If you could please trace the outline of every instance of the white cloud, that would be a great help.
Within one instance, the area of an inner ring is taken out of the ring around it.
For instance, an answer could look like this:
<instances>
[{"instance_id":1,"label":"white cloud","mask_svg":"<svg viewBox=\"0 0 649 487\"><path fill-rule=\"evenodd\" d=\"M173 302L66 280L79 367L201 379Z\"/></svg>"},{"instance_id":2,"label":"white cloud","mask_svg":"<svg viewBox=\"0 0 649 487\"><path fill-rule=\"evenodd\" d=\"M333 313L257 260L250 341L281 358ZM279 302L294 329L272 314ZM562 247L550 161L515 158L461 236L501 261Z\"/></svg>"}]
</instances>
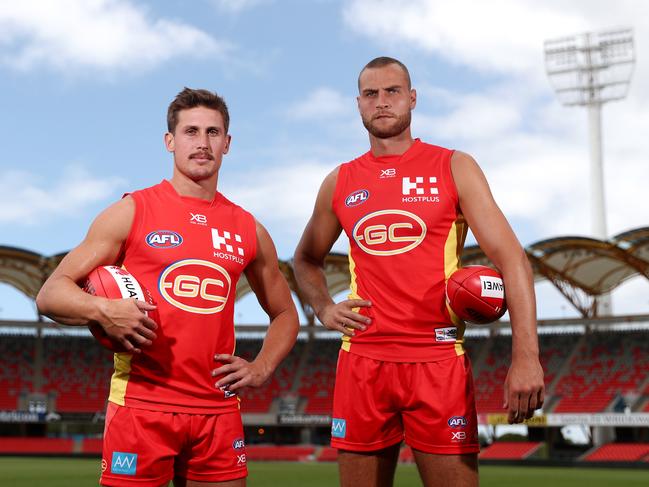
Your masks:
<instances>
[{"instance_id":1,"label":"white cloud","mask_svg":"<svg viewBox=\"0 0 649 487\"><path fill-rule=\"evenodd\" d=\"M544 2L513 0L496 0L485 2L467 0L449 1L421 0L355 0L348 3L344 11L344 18L350 28L392 47L408 42L427 51L434 52L452 63L469 65L479 70L503 72L528 72L539 69L542 62L542 45L546 38L587 29L588 23L579 13L551 8Z\"/></svg>"},{"instance_id":2,"label":"white cloud","mask_svg":"<svg viewBox=\"0 0 649 487\"><path fill-rule=\"evenodd\" d=\"M90 69L99 70L146 70L180 55L220 57L232 47L227 43L218 41L206 33L188 24L162 18L153 18L145 8L134 4L129 0L60 0L53 2L46 0L22 0L18 2L0 2L0 63L21 70L27 70L46 65L66 73L72 70Z\"/></svg>"},{"instance_id":3,"label":"white cloud","mask_svg":"<svg viewBox=\"0 0 649 487\"><path fill-rule=\"evenodd\" d=\"M312 92L303 100L290 107L287 111L289 117L301 120L321 120L327 118L336 118L349 115L353 112L355 105L355 100L350 97L346 97L337 91L327 87L320 87Z\"/></svg>"},{"instance_id":4,"label":"white cloud","mask_svg":"<svg viewBox=\"0 0 649 487\"><path fill-rule=\"evenodd\" d=\"M46 181L42 178L27 172L18 170L0 171L0 222L5 223L29 225L45 223L53 217L61 217L68 218L73 215L81 213L88 205L105 200L126 184L125 180L115 177L104 179L97 178L81 166L69 166L62 171L58 181Z\"/></svg>"},{"instance_id":5,"label":"white cloud","mask_svg":"<svg viewBox=\"0 0 649 487\"><path fill-rule=\"evenodd\" d=\"M415 111L413 115L413 126L423 125L432 134L442 139L453 140L472 141L488 139L493 140L492 138L517 128L520 122L521 112L513 105L505 102L497 95L471 93L458 96L450 96L443 116L429 116Z\"/></svg>"},{"instance_id":6,"label":"white cloud","mask_svg":"<svg viewBox=\"0 0 649 487\"><path fill-rule=\"evenodd\" d=\"M251 212L261 221L272 221L282 223L290 223L302 228L311 214L318 190L325 176L335 167L336 163L327 164L312 160L306 160L296 164L274 165L265 170L246 171L224 181L223 189L229 197Z\"/></svg>"},{"instance_id":7,"label":"white cloud","mask_svg":"<svg viewBox=\"0 0 649 487\"><path fill-rule=\"evenodd\" d=\"M407 44L435 54L454 64L466 65L476 70L518 74L527 77L543 75L543 44L545 40L590 31L628 26L645 27L649 16L649 4L632 0L620 0L613 6L609 1L577 0L548 0L541 2L530 0L494 0L487 2L471 0L458 0L451 2L440 0L350 0L343 9L343 18L350 29L388 47L399 47ZM649 35L637 28L635 34Z\"/></svg>"},{"instance_id":8,"label":"white cloud","mask_svg":"<svg viewBox=\"0 0 649 487\"><path fill-rule=\"evenodd\" d=\"M227 179L220 180L220 189L229 198L253 214L269 230L278 250L279 258L284 259L291 258L307 222L312 214L317 194L324 178L330 172L343 160L333 156L330 161L309 159L299 161L291 160L281 165L269 164L267 170L246 171L228 175ZM333 247L332 251L346 253L349 247L344 232Z\"/></svg>"},{"instance_id":9,"label":"white cloud","mask_svg":"<svg viewBox=\"0 0 649 487\"><path fill-rule=\"evenodd\" d=\"M544 71L543 40L562 36L629 26L634 28L637 59L629 96L626 100L605 105L603 112L603 150L608 229L609 235L648 224L645 197L645 186L649 176L649 139L645 136L649 123L649 57L642 54L649 51L649 3L624 0L611 7L610 2L585 0L534 2L530 0L499 0L490 2L419 0L384 1L352 0L346 4L343 14L348 28L383 47L413 46L426 53L477 72L486 72L497 75L490 85L477 92L422 84L413 123L415 133L434 143L443 143L472 153L486 172L498 201L508 216L527 223L535 234L523 239L528 243L561 234L591 234L590 213L590 160L586 109L562 107L554 95ZM438 106L427 107L427 99L433 99Z\"/></svg>"}]
</instances>

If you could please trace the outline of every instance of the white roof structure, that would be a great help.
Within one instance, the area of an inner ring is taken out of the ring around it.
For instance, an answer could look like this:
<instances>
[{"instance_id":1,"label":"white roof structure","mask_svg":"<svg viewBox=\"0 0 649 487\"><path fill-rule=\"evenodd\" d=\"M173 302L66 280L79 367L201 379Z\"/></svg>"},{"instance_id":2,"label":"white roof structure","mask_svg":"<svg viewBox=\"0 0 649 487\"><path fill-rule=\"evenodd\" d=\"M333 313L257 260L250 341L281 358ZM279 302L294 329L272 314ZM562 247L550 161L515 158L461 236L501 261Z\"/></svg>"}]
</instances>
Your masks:
<instances>
[{"instance_id":1,"label":"white roof structure","mask_svg":"<svg viewBox=\"0 0 649 487\"><path fill-rule=\"evenodd\" d=\"M623 232L606 241L576 236L557 237L534 243L525 249L533 268L536 281L549 280L585 318L597 317L596 297L610 292L630 278L641 275L649 280L649 226ZM28 250L0 245L0 282L9 284L34 300L43 283L66 254L44 256ZM350 279L347 255L332 253L325 260L325 270L329 291L333 295L348 289ZM304 302L296 284L291 261L280 261L280 268L287 280L292 291L296 293L306 317L313 323L313 313ZM462 265L480 264L493 266L490 261L477 245L464 248ZM237 300L252 291L243 275L237 286Z\"/></svg>"}]
</instances>

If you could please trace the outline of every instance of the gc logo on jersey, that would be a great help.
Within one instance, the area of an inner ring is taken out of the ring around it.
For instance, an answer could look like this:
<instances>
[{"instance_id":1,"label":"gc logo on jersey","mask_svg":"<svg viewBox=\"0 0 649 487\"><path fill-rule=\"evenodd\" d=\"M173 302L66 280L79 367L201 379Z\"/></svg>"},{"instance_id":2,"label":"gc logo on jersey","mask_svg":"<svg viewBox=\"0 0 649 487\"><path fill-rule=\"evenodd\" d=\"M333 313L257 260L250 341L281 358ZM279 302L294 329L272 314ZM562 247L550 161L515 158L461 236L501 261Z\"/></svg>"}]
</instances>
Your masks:
<instances>
[{"instance_id":1,"label":"gc logo on jersey","mask_svg":"<svg viewBox=\"0 0 649 487\"><path fill-rule=\"evenodd\" d=\"M427 231L426 223L418 216L405 210L392 209L388 210L380 210L369 214L360 219L354 226L352 234L355 241L362 250L369 254L381 256L389 256L407 252L418 246L425 238Z\"/></svg>"},{"instance_id":2,"label":"gc logo on jersey","mask_svg":"<svg viewBox=\"0 0 649 487\"><path fill-rule=\"evenodd\" d=\"M153 231L148 234L145 239L147 244L151 247L156 248L171 248L176 247L182 244L183 240L182 236L176 232L168 230L156 230L158 231Z\"/></svg>"},{"instance_id":3,"label":"gc logo on jersey","mask_svg":"<svg viewBox=\"0 0 649 487\"><path fill-rule=\"evenodd\" d=\"M222 267L212 262L198 259L184 259L168 266L160 275L158 287L160 293L166 301L178 308L192 313L203 314L213 314L222 311L227 302L231 286L231 279L227 271Z\"/></svg>"},{"instance_id":4,"label":"gc logo on jersey","mask_svg":"<svg viewBox=\"0 0 649 487\"><path fill-rule=\"evenodd\" d=\"M370 194L368 190L363 189L355 191L346 197L345 202L346 207L352 207L357 206L363 203L368 199Z\"/></svg>"}]
</instances>

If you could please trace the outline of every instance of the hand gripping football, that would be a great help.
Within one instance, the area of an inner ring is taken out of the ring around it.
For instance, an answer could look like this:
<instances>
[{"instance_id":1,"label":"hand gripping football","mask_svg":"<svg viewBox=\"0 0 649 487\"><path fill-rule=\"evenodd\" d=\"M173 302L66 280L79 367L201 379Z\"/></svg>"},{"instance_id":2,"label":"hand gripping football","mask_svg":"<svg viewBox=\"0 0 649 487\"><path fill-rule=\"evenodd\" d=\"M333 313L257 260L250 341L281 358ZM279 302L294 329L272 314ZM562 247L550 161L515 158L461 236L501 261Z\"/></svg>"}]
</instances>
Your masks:
<instances>
[{"instance_id":1,"label":"hand gripping football","mask_svg":"<svg viewBox=\"0 0 649 487\"><path fill-rule=\"evenodd\" d=\"M88 276L83 288L89 294L110 299L119 299L134 298L155 305L155 302L150 292L135 279L129 272L122 268L115 266L100 266L93 270ZM106 333L104 329L99 323L93 322L88 325L91 332L101 345L114 352L127 352L126 348L120 343L114 340ZM159 319L157 310L145 313L159 324Z\"/></svg>"}]
</instances>

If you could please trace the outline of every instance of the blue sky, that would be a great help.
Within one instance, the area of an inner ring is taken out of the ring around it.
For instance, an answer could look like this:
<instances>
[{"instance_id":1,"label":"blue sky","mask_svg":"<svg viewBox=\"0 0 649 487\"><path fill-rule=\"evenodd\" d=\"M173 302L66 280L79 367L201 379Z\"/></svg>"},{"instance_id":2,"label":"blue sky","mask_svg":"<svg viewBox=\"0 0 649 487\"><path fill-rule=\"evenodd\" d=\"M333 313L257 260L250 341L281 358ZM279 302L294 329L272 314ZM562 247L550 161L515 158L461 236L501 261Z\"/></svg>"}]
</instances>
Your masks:
<instances>
[{"instance_id":1,"label":"blue sky","mask_svg":"<svg viewBox=\"0 0 649 487\"><path fill-rule=\"evenodd\" d=\"M409 66L419 99L413 120L413 133L426 141L470 152L483 167L496 197L524 245L559 235L590 235L588 182L589 156L585 110L560 106L544 73L543 40L561 36L620 27L635 28L637 61L628 99L604 106L604 149L608 228L610 235L649 224L644 188L649 178L649 90L649 5L640 1L620 1L613 12L605 1L565 1L501 0L497 2L420 0L400 1L195 0L191 2L128 0L24 0L0 5L0 129L4 135L0 165L0 243L50 255L69 249L79 242L96 214L127 191L157 183L171 174L171 160L162 143L167 105L184 86L213 89L224 96L231 110L232 151L226 156L219 183L222 193L253 212L274 236L280 258L289 259L310 212L320 181L334 166L366 151L369 143L355 108L356 74L367 61L382 54L397 57ZM649 312L648 284L639 277L622 286L613 299L616 313ZM34 317L30 302L6 285L0 285L0 319ZM537 285L540 317L575 314L547 283ZM240 307L239 320L260 321L259 313L248 303ZM347 251L342 240L334 248Z\"/></svg>"}]
</instances>

